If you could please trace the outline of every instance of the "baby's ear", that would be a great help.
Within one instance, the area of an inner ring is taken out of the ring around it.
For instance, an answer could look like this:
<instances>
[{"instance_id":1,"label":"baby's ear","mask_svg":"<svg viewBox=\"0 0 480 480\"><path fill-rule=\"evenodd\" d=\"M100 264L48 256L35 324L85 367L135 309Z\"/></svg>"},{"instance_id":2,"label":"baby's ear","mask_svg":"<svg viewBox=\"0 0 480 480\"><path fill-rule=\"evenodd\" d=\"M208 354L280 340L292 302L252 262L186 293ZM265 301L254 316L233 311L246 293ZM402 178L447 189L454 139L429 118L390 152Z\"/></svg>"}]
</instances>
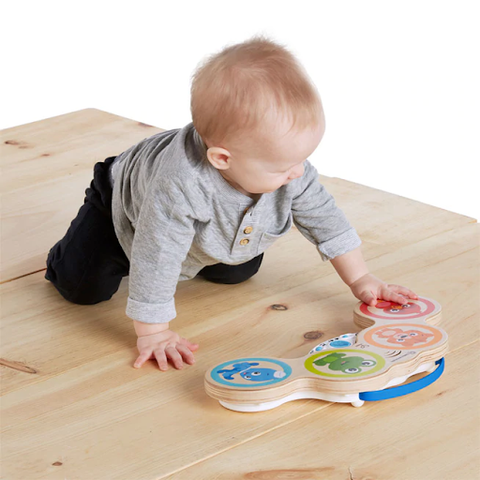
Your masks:
<instances>
[{"instance_id":1,"label":"baby's ear","mask_svg":"<svg viewBox=\"0 0 480 480\"><path fill-rule=\"evenodd\" d=\"M220 147L211 147L207 150L206 154L209 161L216 169L223 170L230 168L230 163L231 155L229 151Z\"/></svg>"}]
</instances>

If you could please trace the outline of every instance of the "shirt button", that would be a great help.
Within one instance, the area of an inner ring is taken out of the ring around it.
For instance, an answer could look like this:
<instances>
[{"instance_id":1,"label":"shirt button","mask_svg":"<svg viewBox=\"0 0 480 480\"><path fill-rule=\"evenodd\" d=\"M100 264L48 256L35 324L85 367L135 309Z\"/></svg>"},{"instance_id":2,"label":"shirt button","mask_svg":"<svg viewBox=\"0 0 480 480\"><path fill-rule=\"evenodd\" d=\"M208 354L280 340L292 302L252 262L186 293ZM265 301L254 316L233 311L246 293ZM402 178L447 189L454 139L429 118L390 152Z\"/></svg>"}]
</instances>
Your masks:
<instances>
[{"instance_id":1,"label":"shirt button","mask_svg":"<svg viewBox=\"0 0 480 480\"><path fill-rule=\"evenodd\" d=\"M244 233L246 234L250 234L253 230L254 229L250 226L248 226L244 229Z\"/></svg>"},{"instance_id":2,"label":"shirt button","mask_svg":"<svg viewBox=\"0 0 480 480\"><path fill-rule=\"evenodd\" d=\"M245 238L241 240L240 239L240 244L243 245L247 245L249 243L249 239L245 239Z\"/></svg>"}]
</instances>

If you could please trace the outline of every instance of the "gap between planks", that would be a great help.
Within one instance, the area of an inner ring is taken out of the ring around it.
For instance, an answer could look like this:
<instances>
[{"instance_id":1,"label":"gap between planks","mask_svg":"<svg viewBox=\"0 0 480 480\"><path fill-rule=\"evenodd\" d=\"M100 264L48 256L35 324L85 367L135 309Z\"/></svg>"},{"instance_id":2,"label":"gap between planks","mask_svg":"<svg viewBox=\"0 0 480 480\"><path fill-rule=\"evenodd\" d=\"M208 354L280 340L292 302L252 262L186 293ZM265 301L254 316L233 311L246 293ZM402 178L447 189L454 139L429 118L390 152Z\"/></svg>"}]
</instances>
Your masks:
<instances>
[{"instance_id":1,"label":"gap between planks","mask_svg":"<svg viewBox=\"0 0 480 480\"><path fill-rule=\"evenodd\" d=\"M37 273L48 270L46 269L48 268L45 268L30 272L13 278L0 281L0 285L8 283Z\"/></svg>"}]
</instances>

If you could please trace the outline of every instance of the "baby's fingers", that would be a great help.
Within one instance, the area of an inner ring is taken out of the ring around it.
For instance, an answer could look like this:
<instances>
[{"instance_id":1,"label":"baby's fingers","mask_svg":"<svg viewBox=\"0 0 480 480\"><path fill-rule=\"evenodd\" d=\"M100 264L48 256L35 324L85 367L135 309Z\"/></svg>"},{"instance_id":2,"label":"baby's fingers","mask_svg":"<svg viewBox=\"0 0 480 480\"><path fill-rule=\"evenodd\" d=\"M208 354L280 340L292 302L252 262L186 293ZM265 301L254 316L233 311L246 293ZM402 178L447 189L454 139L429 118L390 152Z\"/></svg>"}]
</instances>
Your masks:
<instances>
[{"instance_id":1,"label":"baby's fingers","mask_svg":"<svg viewBox=\"0 0 480 480\"><path fill-rule=\"evenodd\" d=\"M403 295L406 297L416 300L418 300L418 297L414 292L407 288L399 285L395 285L389 284L388 286L391 290L395 292Z\"/></svg>"},{"instance_id":2,"label":"baby's fingers","mask_svg":"<svg viewBox=\"0 0 480 480\"><path fill-rule=\"evenodd\" d=\"M150 359L152 352L151 350L143 350L138 357L135 362L134 365L135 368L141 368L142 365L149 359Z\"/></svg>"},{"instance_id":3,"label":"baby's fingers","mask_svg":"<svg viewBox=\"0 0 480 480\"><path fill-rule=\"evenodd\" d=\"M408 303L408 301L406 297L397 293L389 287L385 286L382 290L381 294L381 298L384 300L393 302L397 302L399 304L403 305Z\"/></svg>"},{"instance_id":4,"label":"baby's fingers","mask_svg":"<svg viewBox=\"0 0 480 480\"><path fill-rule=\"evenodd\" d=\"M184 338L181 338L180 343L181 345L185 345L186 346L192 351L194 351L198 349L199 348L199 344L195 343L193 343Z\"/></svg>"},{"instance_id":5,"label":"baby's fingers","mask_svg":"<svg viewBox=\"0 0 480 480\"><path fill-rule=\"evenodd\" d=\"M178 352L181 354L185 362L191 365L195 363L194 355L193 354L187 346L178 343L177 348Z\"/></svg>"},{"instance_id":6,"label":"baby's fingers","mask_svg":"<svg viewBox=\"0 0 480 480\"><path fill-rule=\"evenodd\" d=\"M164 349L162 348L158 348L154 350L154 354L160 369L160 370L164 371L168 370L168 363L166 353Z\"/></svg>"},{"instance_id":7,"label":"baby's fingers","mask_svg":"<svg viewBox=\"0 0 480 480\"><path fill-rule=\"evenodd\" d=\"M356 298L358 298L368 305L373 306L375 306L377 299L373 291L361 291L359 297Z\"/></svg>"},{"instance_id":8,"label":"baby's fingers","mask_svg":"<svg viewBox=\"0 0 480 480\"><path fill-rule=\"evenodd\" d=\"M174 365L176 369L182 369L183 367L183 362L182 357L178 351L177 350L177 349L179 345L178 344L174 346L167 346L165 350L165 351L167 355L171 360Z\"/></svg>"}]
</instances>

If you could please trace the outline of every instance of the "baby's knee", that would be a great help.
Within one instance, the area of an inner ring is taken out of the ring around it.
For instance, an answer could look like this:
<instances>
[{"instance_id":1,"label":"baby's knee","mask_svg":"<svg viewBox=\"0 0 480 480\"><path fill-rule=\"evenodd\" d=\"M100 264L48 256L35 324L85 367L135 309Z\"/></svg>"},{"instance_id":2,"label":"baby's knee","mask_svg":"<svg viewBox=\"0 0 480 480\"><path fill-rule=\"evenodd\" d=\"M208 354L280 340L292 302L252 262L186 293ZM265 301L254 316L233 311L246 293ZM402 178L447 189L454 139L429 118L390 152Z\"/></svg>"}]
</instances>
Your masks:
<instances>
[{"instance_id":1,"label":"baby's knee","mask_svg":"<svg viewBox=\"0 0 480 480\"><path fill-rule=\"evenodd\" d=\"M232 269L228 274L228 275L223 278L221 283L230 284L237 284L242 283L248 280L252 277L257 273L259 269L259 265L252 269L246 270L236 269Z\"/></svg>"},{"instance_id":2,"label":"baby's knee","mask_svg":"<svg viewBox=\"0 0 480 480\"><path fill-rule=\"evenodd\" d=\"M105 270L102 275L100 271L88 268L88 264L93 262L84 261L71 255L66 255L61 249L61 242L58 242L50 251L47 257L45 279L50 281L63 298L72 303L82 305L93 305L110 299L118 289L122 276L120 275L110 275L109 271Z\"/></svg>"},{"instance_id":3,"label":"baby's knee","mask_svg":"<svg viewBox=\"0 0 480 480\"><path fill-rule=\"evenodd\" d=\"M66 300L72 303L82 305L91 305L99 303L103 301L109 300L118 289L118 285L112 285L108 288L107 282L95 282L90 279L87 281L70 278L68 274L61 269L56 269L49 263L44 278L50 282L61 295Z\"/></svg>"},{"instance_id":4,"label":"baby's knee","mask_svg":"<svg viewBox=\"0 0 480 480\"><path fill-rule=\"evenodd\" d=\"M91 284L86 288L82 288L82 286L78 286L73 289L63 286L59 278L52 279L52 273L48 274L48 271L45 276L45 278L50 281L55 288L65 300L75 304L84 305L92 305L108 300L112 297L113 293L105 291L94 287L96 286Z\"/></svg>"},{"instance_id":5,"label":"baby's knee","mask_svg":"<svg viewBox=\"0 0 480 480\"><path fill-rule=\"evenodd\" d=\"M199 274L199 275L212 282L226 284L236 284L244 282L249 279L257 273L262 262L263 256L263 252L261 255L243 264L236 265L217 264L203 268Z\"/></svg>"},{"instance_id":6,"label":"baby's knee","mask_svg":"<svg viewBox=\"0 0 480 480\"><path fill-rule=\"evenodd\" d=\"M92 305L97 304L101 302L109 300L113 294L100 291L95 291L90 288L86 290L78 289L71 293L69 292L64 294L60 290L60 292L65 299L72 303L80 305Z\"/></svg>"}]
</instances>

